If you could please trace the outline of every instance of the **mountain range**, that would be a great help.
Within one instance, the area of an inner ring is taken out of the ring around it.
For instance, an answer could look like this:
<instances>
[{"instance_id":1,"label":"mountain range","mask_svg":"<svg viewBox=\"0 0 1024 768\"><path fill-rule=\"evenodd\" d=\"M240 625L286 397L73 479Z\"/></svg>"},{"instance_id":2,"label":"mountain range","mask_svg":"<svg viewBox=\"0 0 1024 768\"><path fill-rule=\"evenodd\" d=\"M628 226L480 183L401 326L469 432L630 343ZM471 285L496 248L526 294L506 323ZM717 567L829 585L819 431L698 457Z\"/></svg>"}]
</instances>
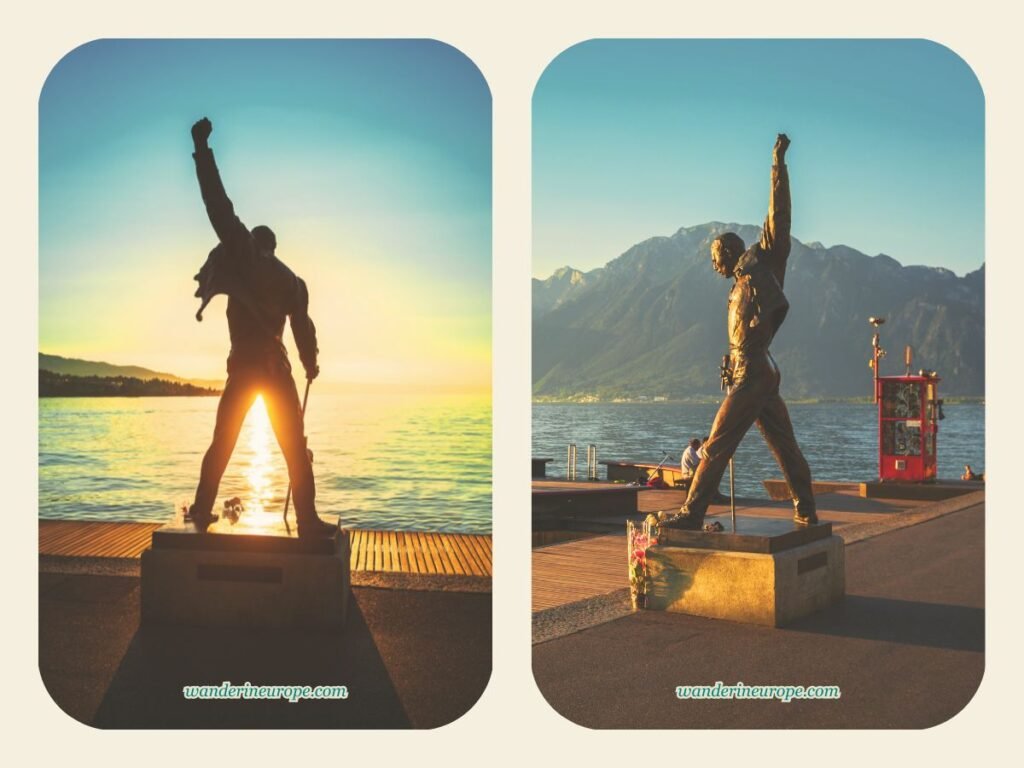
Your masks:
<instances>
[{"instance_id":1,"label":"mountain range","mask_svg":"<svg viewBox=\"0 0 1024 768\"><path fill-rule=\"evenodd\" d=\"M223 387L223 380L187 379L168 373L160 372L139 366L119 365L58 356L39 352L39 370L58 374L82 377L117 377L132 378L146 381L154 379L181 384L218 389Z\"/></svg>"},{"instance_id":2,"label":"mountain range","mask_svg":"<svg viewBox=\"0 0 1024 768\"><path fill-rule=\"evenodd\" d=\"M710 244L721 232L734 231L749 245L761 235L759 226L711 222L640 242L603 267L585 272L564 266L545 280L533 279L533 393L537 399L700 398L720 393L718 365L727 349L726 310L731 280L723 280L710 267ZM784 289L792 307L771 348L782 371L782 394L798 398L871 397L871 328L866 318L882 315L881 344L890 354L881 364L881 375L904 374L903 345L914 347L913 371L924 368L938 371L941 395L984 396L984 265L962 277L943 267L904 266L888 255L868 256L848 246L805 243L793 238Z\"/></svg>"}]
</instances>

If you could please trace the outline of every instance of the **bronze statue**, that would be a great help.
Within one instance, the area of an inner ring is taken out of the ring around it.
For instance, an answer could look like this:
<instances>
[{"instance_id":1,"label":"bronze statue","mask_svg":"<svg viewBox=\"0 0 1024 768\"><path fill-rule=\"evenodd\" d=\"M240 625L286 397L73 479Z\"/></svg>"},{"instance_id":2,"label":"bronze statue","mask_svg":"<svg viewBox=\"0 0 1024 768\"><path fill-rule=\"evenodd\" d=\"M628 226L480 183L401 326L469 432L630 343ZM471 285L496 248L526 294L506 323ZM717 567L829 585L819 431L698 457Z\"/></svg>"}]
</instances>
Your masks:
<instances>
[{"instance_id":1,"label":"bronze statue","mask_svg":"<svg viewBox=\"0 0 1024 768\"><path fill-rule=\"evenodd\" d=\"M227 316L231 347L227 363L228 377L219 403L212 443L204 457L194 503L189 507L188 517L201 532L219 517L211 512L221 478L226 468L245 417L258 394L262 394L273 429L285 458L294 495L299 537L331 535L338 529L320 519L315 510L315 487L310 457L306 448L302 410L282 337L286 317L290 318L292 331L308 381L318 376L316 330L308 314L308 293L305 283L276 257L276 237L269 227L259 225L250 231L238 218L224 189L208 140L213 124L205 117L192 126L197 176L207 214L219 241L195 279L200 283L195 295L203 300L197 319L214 294L228 294Z\"/></svg>"},{"instance_id":2,"label":"bronze statue","mask_svg":"<svg viewBox=\"0 0 1024 768\"><path fill-rule=\"evenodd\" d=\"M712 266L721 276L735 280L729 296L727 321L730 344L728 373L730 388L719 409L685 502L678 514L660 517L659 526L699 530L730 460L750 426L756 422L782 470L793 498L796 524L807 525L818 523L809 467L797 443L785 403L779 393L780 373L768 348L790 308L783 291L787 259L790 252L791 206L788 173L784 158L790 142L785 134L779 134L774 147L769 210L759 241L748 249L736 233L726 233L716 238L711 247Z\"/></svg>"}]
</instances>

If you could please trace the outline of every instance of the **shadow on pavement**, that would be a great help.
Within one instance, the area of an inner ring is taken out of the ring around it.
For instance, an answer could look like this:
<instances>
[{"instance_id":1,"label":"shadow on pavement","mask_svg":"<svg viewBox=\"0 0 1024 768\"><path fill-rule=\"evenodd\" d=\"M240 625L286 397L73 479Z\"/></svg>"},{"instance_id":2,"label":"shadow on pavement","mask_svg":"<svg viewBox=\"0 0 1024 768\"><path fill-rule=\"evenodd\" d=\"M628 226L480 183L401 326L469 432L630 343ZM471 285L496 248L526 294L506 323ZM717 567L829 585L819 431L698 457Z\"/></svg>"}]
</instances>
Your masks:
<instances>
[{"instance_id":1,"label":"shadow on pavement","mask_svg":"<svg viewBox=\"0 0 1024 768\"><path fill-rule=\"evenodd\" d=\"M351 600L344 632L205 629L152 625L139 626L97 711L95 725L102 728L401 728L411 726L357 600ZM304 700L293 703L286 700L185 700L182 689L188 685L219 685L227 680L234 685L345 685L349 691L348 700Z\"/></svg>"},{"instance_id":2,"label":"shadow on pavement","mask_svg":"<svg viewBox=\"0 0 1024 768\"><path fill-rule=\"evenodd\" d=\"M984 609L962 606L911 601L869 596L847 595L842 604L787 625L788 630L964 651L984 652Z\"/></svg>"}]
</instances>

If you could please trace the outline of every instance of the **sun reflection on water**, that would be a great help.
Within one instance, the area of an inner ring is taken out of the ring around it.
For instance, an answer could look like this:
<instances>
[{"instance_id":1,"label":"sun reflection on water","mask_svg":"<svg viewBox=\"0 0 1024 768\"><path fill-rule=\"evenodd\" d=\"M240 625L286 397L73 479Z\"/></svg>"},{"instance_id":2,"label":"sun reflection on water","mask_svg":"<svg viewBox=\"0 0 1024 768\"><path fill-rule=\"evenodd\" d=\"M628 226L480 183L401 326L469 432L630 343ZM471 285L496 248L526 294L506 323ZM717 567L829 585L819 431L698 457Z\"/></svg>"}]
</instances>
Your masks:
<instances>
[{"instance_id":1,"label":"sun reflection on water","mask_svg":"<svg viewBox=\"0 0 1024 768\"><path fill-rule=\"evenodd\" d=\"M486 532L491 528L491 408L489 400L473 401L443 397L395 397L387 393L343 394L314 392L306 429L316 461L317 508L322 517L340 516L345 526L402 530ZM192 502L202 453L207 447L218 404L216 398L47 398L40 400L40 516L55 519L168 521L168 498L175 501L175 512ZM282 520L288 478L286 464L267 414L271 400L253 402L219 488L214 513L222 516L210 532L289 535ZM234 526L223 505L237 496L245 508ZM288 511L292 535L296 535L294 497ZM978 439L971 444L984 446L983 419L979 419Z\"/></svg>"},{"instance_id":2,"label":"sun reflection on water","mask_svg":"<svg viewBox=\"0 0 1024 768\"><path fill-rule=\"evenodd\" d=\"M244 499L245 509L241 522L247 528L267 529L280 524L281 514L272 508L272 502L275 496L273 484L274 479L272 449L274 442L273 432L263 398L258 395L248 415L250 460L244 474L248 487L248 498Z\"/></svg>"}]
</instances>

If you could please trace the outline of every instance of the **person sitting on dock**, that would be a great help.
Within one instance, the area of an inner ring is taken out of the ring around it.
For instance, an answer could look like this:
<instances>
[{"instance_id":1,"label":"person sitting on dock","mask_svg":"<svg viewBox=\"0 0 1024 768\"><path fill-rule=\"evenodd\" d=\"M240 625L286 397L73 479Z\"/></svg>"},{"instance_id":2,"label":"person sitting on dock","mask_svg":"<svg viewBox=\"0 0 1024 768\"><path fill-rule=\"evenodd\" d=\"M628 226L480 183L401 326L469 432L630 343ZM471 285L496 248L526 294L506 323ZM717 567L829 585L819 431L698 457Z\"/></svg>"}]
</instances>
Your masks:
<instances>
[{"instance_id":1,"label":"person sitting on dock","mask_svg":"<svg viewBox=\"0 0 1024 768\"><path fill-rule=\"evenodd\" d=\"M270 227L258 226L250 231L239 219L225 191L208 140L213 126L205 117L192 126L195 165L202 198L212 227L220 240L195 278L200 283L195 295L203 301L196 319L215 294L228 294L227 317L231 348L227 363L228 377L218 406L212 442L203 459L194 502L187 511L187 518L202 532L219 517L211 512L220 482L234 448L244 420L256 397L262 394L272 428L284 454L294 495L298 533L302 537L333 535L338 528L320 519L315 510L315 484L304 432L304 419L292 371L282 339L286 317L290 320L293 335L308 381L318 376L316 330L308 314L308 293L305 283L275 256L276 238Z\"/></svg>"},{"instance_id":2,"label":"person sitting on dock","mask_svg":"<svg viewBox=\"0 0 1024 768\"><path fill-rule=\"evenodd\" d=\"M693 438L684 452L681 461L681 484L689 484L693 477L701 461L701 456L699 452L702 444L701 440L697 438Z\"/></svg>"},{"instance_id":3,"label":"person sitting on dock","mask_svg":"<svg viewBox=\"0 0 1024 768\"><path fill-rule=\"evenodd\" d=\"M967 481L975 481L984 482L985 478L984 473L975 473L970 465L966 464L964 468L964 472L961 477L962 480Z\"/></svg>"}]
</instances>

